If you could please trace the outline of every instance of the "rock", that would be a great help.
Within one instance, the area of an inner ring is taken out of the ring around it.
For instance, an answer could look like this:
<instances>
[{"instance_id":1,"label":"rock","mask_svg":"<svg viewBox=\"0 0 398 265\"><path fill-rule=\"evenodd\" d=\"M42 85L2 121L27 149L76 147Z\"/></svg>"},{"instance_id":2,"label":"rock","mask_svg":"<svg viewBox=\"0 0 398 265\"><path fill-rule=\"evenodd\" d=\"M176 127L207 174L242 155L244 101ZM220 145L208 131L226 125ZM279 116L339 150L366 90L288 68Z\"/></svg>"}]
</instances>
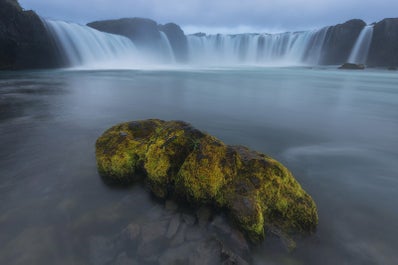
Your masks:
<instances>
[{"instance_id":1,"label":"rock","mask_svg":"<svg viewBox=\"0 0 398 265\"><path fill-rule=\"evenodd\" d=\"M221 250L219 244L219 243L214 240L207 240L209 241L204 241L199 244L190 256L189 259L189 265L203 265L207 264L209 265L216 264L220 264L221 262Z\"/></svg>"},{"instance_id":2,"label":"rock","mask_svg":"<svg viewBox=\"0 0 398 265\"><path fill-rule=\"evenodd\" d=\"M220 216L216 216L213 221L212 221L210 225L218 231L225 234L230 234L231 230L231 228L224 218Z\"/></svg>"},{"instance_id":3,"label":"rock","mask_svg":"<svg viewBox=\"0 0 398 265\"><path fill-rule=\"evenodd\" d=\"M365 69L365 66L362 64L346 63L342 64L339 68L339 69L356 70L361 70Z\"/></svg>"},{"instance_id":4,"label":"rock","mask_svg":"<svg viewBox=\"0 0 398 265\"><path fill-rule=\"evenodd\" d=\"M188 43L187 38L181 28L177 25L173 23L167 23L169 24L162 25L158 25L158 29L166 34L167 37L173 50L175 56L176 62L184 63L188 61Z\"/></svg>"},{"instance_id":5,"label":"rock","mask_svg":"<svg viewBox=\"0 0 398 265\"><path fill-rule=\"evenodd\" d=\"M322 51L323 55L321 59L321 64L326 65L337 65L342 64L348 60L350 54L361 31L367 24L363 21L358 19L354 19L348 21L344 23L329 27L329 28L326 34L324 45Z\"/></svg>"},{"instance_id":6,"label":"rock","mask_svg":"<svg viewBox=\"0 0 398 265\"><path fill-rule=\"evenodd\" d=\"M206 231L202 228L200 228L196 226L191 226L193 227L188 227L186 230L185 237L186 241L197 241L204 238L205 236Z\"/></svg>"},{"instance_id":7,"label":"rock","mask_svg":"<svg viewBox=\"0 0 398 265\"><path fill-rule=\"evenodd\" d=\"M0 70L5 69L15 70L24 69L51 68L61 66L61 60L55 45L38 15L32 11L24 11L20 6L16 0L0 0Z\"/></svg>"},{"instance_id":8,"label":"rock","mask_svg":"<svg viewBox=\"0 0 398 265\"><path fill-rule=\"evenodd\" d=\"M271 226L276 227L287 233L311 233L316 227L318 220L316 205L312 199L301 187L287 168L269 156L253 151L241 146L228 146L213 136L199 131L187 123L179 121L165 121L152 119L119 124L106 131L96 142L96 155L99 173L105 178L117 182L131 182L137 172L145 172L149 186L154 195L160 198L176 197L194 205L213 205L220 209L224 209L237 226L245 233L252 242L260 242L264 237L264 228ZM187 224L195 224L195 217L188 219L184 214L182 218ZM129 135L121 137L119 132L125 132Z\"/></svg>"},{"instance_id":9,"label":"rock","mask_svg":"<svg viewBox=\"0 0 398 265\"><path fill-rule=\"evenodd\" d=\"M392 66L388 67L388 70L393 71L397 71L398 69L398 67Z\"/></svg>"},{"instance_id":10,"label":"rock","mask_svg":"<svg viewBox=\"0 0 398 265\"><path fill-rule=\"evenodd\" d=\"M179 229L177 233L171 241L170 244L172 246L177 246L183 244L185 241L185 235L187 227L187 225L185 224L183 224L179 226Z\"/></svg>"},{"instance_id":11,"label":"rock","mask_svg":"<svg viewBox=\"0 0 398 265\"><path fill-rule=\"evenodd\" d=\"M212 211L209 207L203 206L197 210L196 214L198 221L199 226L202 227L206 226L209 222L212 216Z\"/></svg>"},{"instance_id":12,"label":"rock","mask_svg":"<svg viewBox=\"0 0 398 265\"><path fill-rule=\"evenodd\" d=\"M379 22L375 23L374 28L372 40L369 51L368 58L368 65L384 67L398 66L398 18L386 18Z\"/></svg>"},{"instance_id":13,"label":"rock","mask_svg":"<svg viewBox=\"0 0 398 265\"><path fill-rule=\"evenodd\" d=\"M178 205L172 200L166 200L165 205L166 210L173 212L176 212L174 211L178 210Z\"/></svg>"},{"instance_id":14,"label":"rock","mask_svg":"<svg viewBox=\"0 0 398 265\"><path fill-rule=\"evenodd\" d=\"M194 225L196 221L196 218L193 216L189 214L182 214L182 218L183 222L190 226Z\"/></svg>"},{"instance_id":15,"label":"rock","mask_svg":"<svg viewBox=\"0 0 398 265\"><path fill-rule=\"evenodd\" d=\"M139 237L141 229L139 225L135 223L131 223L124 229L123 234L128 238L126 239L134 241L137 240Z\"/></svg>"},{"instance_id":16,"label":"rock","mask_svg":"<svg viewBox=\"0 0 398 265\"><path fill-rule=\"evenodd\" d=\"M195 250L195 243L188 243L179 246L175 248L170 248L168 249L159 257L158 261L159 265L184 265L189 264L189 258L194 250Z\"/></svg>"},{"instance_id":17,"label":"rock","mask_svg":"<svg viewBox=\"0 0 398 265\"><path fill-rule=\"evenodd\" d=\"M157 48L161 40L160 32L159 31L156 22L150 19L140 18L121 18L123 19L97 21L86 24L91 27L100 31L124 36L132 40L138 47L149 48Z\"/></svg>"},{"instance_id":18,"label":"rock","mask_svg":"<svg viewBox=\"0 0 398 265\"><path fill-rule=\"evenodd\" d=\"M89 245L89 251L90 263L92 264L101 265L105 265L112 261L117 252L115 246L112 241L107 239L107 238L100 236L95 236L90 238Z\"/></svg>"},{"instance_id":19,"label":"rock","mask_svg":"<svg viewBox=\"0 0 398 265\"><path fill-rule=\"evenodd\" d=\"M157 222L154 222L144 225L141 230L142 240L144 242L150 242L166 236L166 232L168 227L168 222L166 221L161 221Z\"/></svg>"},{"instance_id":20,"label":"rock","mask_svg":"<svg viewBox=\"0 0 398 265\"><path fill-rule=\"evenodd\" d=\"M171 238L175 235L178 230L178 229L180 225L180 216L179 214L175 214L172 218L169 224L168 229L166 235L166 237L170 239Z\"/></svg>"},{"instance_id":21,"label":"rock","mask_svg":"<svg viewBox=\"0 0 398 265\"><path fill-rule=\"evenodd\" d=\"M139 265L140 263L128 257L126 253L122 253L118 255L114 262L113 262L110 264L117 265Z\"/></svg>"}]
</instances>

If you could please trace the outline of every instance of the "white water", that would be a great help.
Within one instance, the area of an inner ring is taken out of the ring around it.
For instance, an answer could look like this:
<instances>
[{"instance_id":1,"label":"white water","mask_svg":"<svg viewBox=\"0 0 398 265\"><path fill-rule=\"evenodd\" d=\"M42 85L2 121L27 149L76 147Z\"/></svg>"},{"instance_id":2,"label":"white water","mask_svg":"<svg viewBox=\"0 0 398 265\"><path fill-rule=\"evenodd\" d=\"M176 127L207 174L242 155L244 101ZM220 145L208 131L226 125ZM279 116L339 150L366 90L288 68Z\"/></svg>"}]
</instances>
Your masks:
<instances>
[{"instance_id":1,"label":"white water","mask_svg":"<svg viewBox=\"0 0 398 265\"><path fill-rule=\"evenodd\" d=\"M62 21L58 21L46 20L45 23L47 29L52 35L60 51L63 55L69 66L78 67L111 67L117 65L120 67L127 64L133 63L137 57L138 52L132 41L125 37L106 33L98 31L89 27L73 23L69 23Z\"/></svg>"},{"instance_id":2,"label":"white water","mask_svg":"<svg viewBox=\"0 0 398 265\"><path fill-rule=\"evenodd\" d=\"M350 56L348 60L349 63L364 64L366 64L367 59L370 46L373 34L373 25L369 25L364 27L360 33L356 42L351 52Z\"/></svg>"},{"instance_id":3,"label":"white water","mask_svg":"<svg viewBox=\"0 0 398 265\"><path fill-rule=\"evenodd\" d=\"M160 31L161 41L161 43L160 44L164 51L164 58L166 62L171 63L175 63L175 58L174 53L169 40L167 36L164 32Z\"/></svg>"},{"instance_id":4,"label":"white water","mask_svg":"<svg viewBox=\"0 0 398 265\"><path fill-rule=\"evenodd\" d=\"M317 65L319 62L328 27L319 30L300 32L276 34L250 34L228 35L220 35L222 34L204 36L190 35L188 37L189 54L191 63L206 64L263 64L267 65L284 64L289 65L308 64Z\"/></svg>"},{"instance_id":5,"label":"white water","mask_svg":"<svg viewBox=\"0 0 398 265\"><path fill-rule=\"evenodd\" d=\"M318 30L273 34L203 35L188 35L189 64L209 66L250 65L318 65L322 57L323 48L328 27ZM138 49L130 39L122 36L101 32L89 27L67 22L48 20L44 22L48 30L52 35L60 51L63 55L68 65L72 67L91 68L101 68L110 69L154 67L160 65L176 66L175 56L169 40L164 32L160 32L160 38L159 43L151 48L150 45ZM349 62L365 64L373 32L373 26L367 26L361 32L350 56Z\"/></svg>"}]
</instances>

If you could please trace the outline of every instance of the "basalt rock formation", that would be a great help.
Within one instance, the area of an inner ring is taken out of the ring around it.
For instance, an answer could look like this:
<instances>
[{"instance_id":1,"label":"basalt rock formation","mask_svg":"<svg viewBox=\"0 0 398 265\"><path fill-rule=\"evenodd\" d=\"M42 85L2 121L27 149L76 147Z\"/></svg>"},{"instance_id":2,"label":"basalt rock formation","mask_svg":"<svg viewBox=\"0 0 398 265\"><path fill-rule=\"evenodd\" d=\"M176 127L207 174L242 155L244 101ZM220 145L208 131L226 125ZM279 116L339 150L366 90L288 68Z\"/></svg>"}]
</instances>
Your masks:
<instances>
[{"instance_id":1,"label":"basalt rock formation","mask_svg":"<svg viewBox=\"0 0 398 265\"><path fill-rule=\"evenodd\" d=\"M375 24L374 27L372 42L369 50L368 61L368 65L373 66L380 66L387 67L391 68L398 67L398 18L389 18L381 21Z\"/></svg>"},{"instance_id":2,"label":"basalt rock formation","mask_svg":"<svg viewBox=\"0 0 398 265\"><path fill-rule=\"evenodd\" d=\"M322 57L321 64L328 65L337 65L346 62L357 39L361 31L366 25L364 21L357 19L353 19L341 24L336 25L329 28L326 34L324 46L322 50Z\"/></svg>"},{"instance_id":3,"label":"basalt rock formation","mask_svg":"<svg viewBox=\"0 0 398 265\"><path fill-rule=\"evenodd\" d=\"M89 23L86 25L100 31L124 36L130 38L138 47L151 50L160 48L161 38L161 32L165 33L170 44L177 62L186 62L188 58L188 48L187 39L182 30L179 26L173 23L169 23L164 25L159 25L153 20L142 18L122 18L124 19L97 21Z\"/></svg>"},{"instance_id":4,"label":"basalt rock formation","mask_svg":"<svg viewBox=\"0 0 398 265\"><path fill-rule=\"evenodd\" d=\"M50 68L60 66L60 62L55 45L46 30L39 16L34 11L24 11L20 6L16 0L0 0L0 69L12 69L10 70L23 69Z\"/></svg>"},{"instance_id":5,"label":"basalt rock formation","mask_svg":"<svg viewBox=\"0 0 398 265\"><path fill-rule=\"evenodd\" d=\"M106 131L96 142L96 154L98 169L101 176L109 182L126 184L137 181L140 173L145 175L149 187L153 194L160 198L176 198L196 206L210 205L221 210L225 210L236 224L248 237L253 242L259 242L264 238L266 229L278 229L282 234L301 233L308 233L315 230L318 220L316 205L310 196L304 191L288 169L280 163L268 156L241 146L229 146L211 135L200 131L185 122L175 121L154 120L135 121L119 124Z\"/></svg>"}]
</instances>

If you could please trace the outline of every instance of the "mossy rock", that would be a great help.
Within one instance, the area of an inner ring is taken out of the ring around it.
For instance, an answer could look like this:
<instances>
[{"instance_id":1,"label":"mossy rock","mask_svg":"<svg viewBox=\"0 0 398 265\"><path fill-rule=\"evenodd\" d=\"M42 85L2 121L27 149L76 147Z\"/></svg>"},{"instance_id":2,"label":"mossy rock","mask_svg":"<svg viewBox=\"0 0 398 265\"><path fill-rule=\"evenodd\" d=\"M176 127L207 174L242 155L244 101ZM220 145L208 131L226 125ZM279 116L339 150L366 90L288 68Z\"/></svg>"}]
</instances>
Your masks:
<instances>
[{"instance_id":1,"label":"mossy rock","mask_svg":"<svg viewBox=\"0 0 398 265\"><path fill-rule=\"evenodd\" d=\"M282 234L309 233L314 231L318 222L317 207L312 199L302 188L287 168L269 156L253 151L241 146L229 146L209 134L204 133L181 121L165 121L153 119L123 123L115 126L106 131L96 142L96 155L99 173L106 180L119 183L130 183L136 181L138 173L144 174L151 190L159 198L177 197L195 205L212 205L217 208L226 210L233 220L246 234L252 242L259 242L264 238L266 229L279 230Z\"/></svg>"}]
</instances>

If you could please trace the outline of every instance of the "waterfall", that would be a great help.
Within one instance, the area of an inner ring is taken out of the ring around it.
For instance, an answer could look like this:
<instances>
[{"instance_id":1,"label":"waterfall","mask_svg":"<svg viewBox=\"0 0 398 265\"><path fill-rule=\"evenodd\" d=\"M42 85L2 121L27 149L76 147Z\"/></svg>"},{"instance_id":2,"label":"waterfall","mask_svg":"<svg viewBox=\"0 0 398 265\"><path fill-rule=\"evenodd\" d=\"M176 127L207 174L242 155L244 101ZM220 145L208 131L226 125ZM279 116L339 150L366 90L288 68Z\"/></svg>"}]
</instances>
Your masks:
<instances>
[{"instance_id":1,"label":"waterfall","mask_svg":"<svg viewBox=\"0 0 398 265\"><path fill-rule=\"evenodd\" d=\"M366 64L367 59L370 46L372 40L373 32L373 25L368 25L363 28L358 37L349 57L348 62L351 63L362 64Z\"/></svg>"},{"instance_id":2,"label":"waterfall","mask_svg":"<svg viewBox=\"0 0 398 265\"><path fill-rule=\"evenodd\" d=\"M218 34L214 35L196 34L187 36L189 63L207 65L234 65L238 64L261 65L317 65L322 58L322 52L328 27L317 30L297 32L289 32L277 34ZM98 68L129 68L140 67L144 65L172 64L176 62L175 57L171 43L166 34L160 30L160 40L154 44L142 45L137 48L131 40L126 37L102 32L86 26L60 21L44 20L47 30L51 33L58 48L69 66L75 67ZM361 34L354 48L353 54L362 54L364 50L368 50L371 38L365 29Z\"/></svg>"},{"instance_id":3,"label":"waterfall","mask_svg":"<svg viewBox=\"0 0 398 265\"><path fill-rule=\"evenodd\" d=\"M133 42L127 38L120 36L101 32L86 26L79 25L74 23L69 23L62 21L45 20L44 23L47 29L53 37L57 46L67 62L69 66L97 67L102 67L118 65L120 66L124 63L128 63L132 61L136 58L137 51Z\"/></svg>"},{"instance_id":4,"label":"waterfall","mask_svg":"<svg viewBox=\"0 0 398 265\"><path fill-rule=\"evenodd\" d=\"M309 64L317 64L321 58L321 54L328 27L318 30L276 34L249 34L227 35L220 34L212 35L197 34L188 36L188 43L190 60L192 63L207 64L284 64L288 65Z\"/></svg>"},{"instance_id":5,"label":"waterfall","mask_svg":"<svg viewBox=\"0 0 398 265\"><path fill-rule=\"evenodd\" d=\"M175 58L174 53L169 40L166 34L162 31L160 31L161 41L160 45L163 50L164 55L166 62L176 63L175 62Z\"/></svg>"}]
</instances>

